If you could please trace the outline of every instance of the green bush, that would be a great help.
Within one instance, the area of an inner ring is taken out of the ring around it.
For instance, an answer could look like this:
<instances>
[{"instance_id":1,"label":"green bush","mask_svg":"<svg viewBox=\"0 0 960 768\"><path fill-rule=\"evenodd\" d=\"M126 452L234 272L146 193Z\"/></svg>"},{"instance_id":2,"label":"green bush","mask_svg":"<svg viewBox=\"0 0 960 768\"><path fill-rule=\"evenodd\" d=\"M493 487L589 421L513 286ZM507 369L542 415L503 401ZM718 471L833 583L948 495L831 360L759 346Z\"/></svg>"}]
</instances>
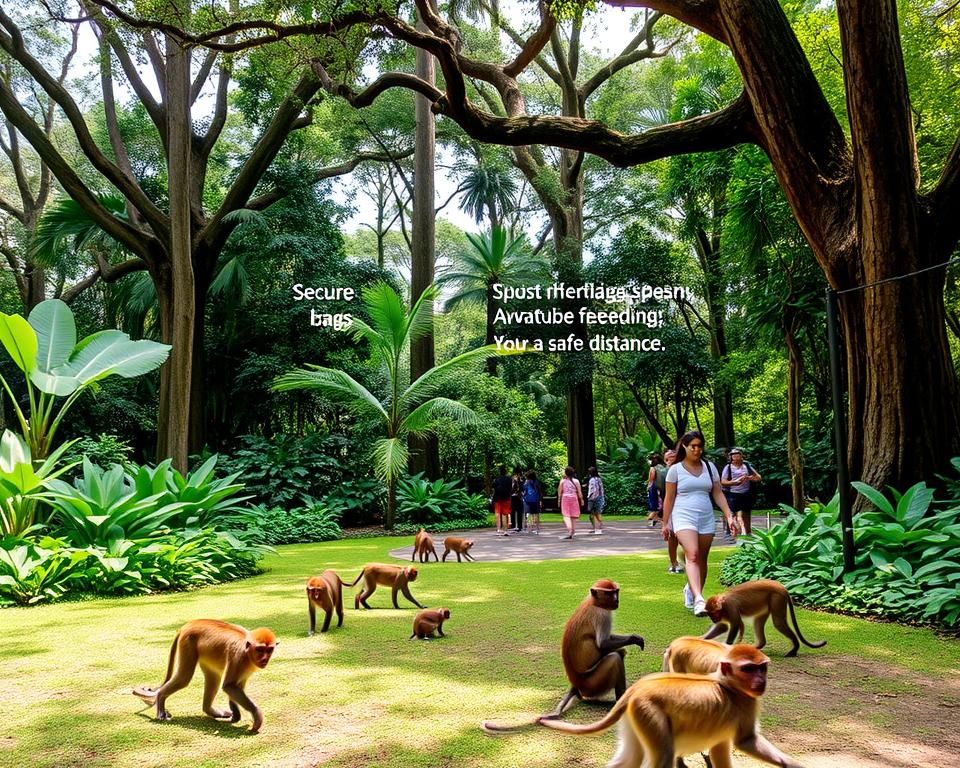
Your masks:
<instances>
[{"instance_id":1,"label":"green bush","mask_svg":"<svg viewBox=\"0 0 960 768\"><path fill-rule=\"evenodd\" d=\"M626 515L636 514L645 517L647 513L646 492L646 474L630 471L626 471L619 465L611 463L600 466L600 472L603 483L606 503L604 512L609 514Z\"/></svg>"},{"instance_id":2,"label":"green bush","mask_svg":"<svg viewBox=\"0 0 960 768\"><path fill-rule=\"evenodd\" d=\"M253 537L265 544L273 545L327 541L338 539L341 534L341 528L337 521L337 513L320 503L311 500L304 506L288 510L278 507L269 508L264 506L255 507L243 515L242 519L247 522L249 531Z\"/></svg>"},{"instance_id":3,"label":"green bush","mask_svg":"<svg viewBox=\"0 0 960 768\"><path fill-rule=\"evenodd\" d=\"M827 505L815 504L806 513L781 505L788 515L782 523L742 539L742 546L721 565L721 580L728 585L759 578L771 578L782 582L797 600L826 608L859 613L872 613L895 619L932 623L953 628L960 626L960 500L952 498L941 512L932 507L934 491L921 482L901 494L891 490L892 500L864 483L853 483L857 490L870 501L874 508L854 516L854 534L857 554L854 572L844 575L837 496Z\"/></svg>"},{"instance_id":4,"label":"green bush","mask_svg":"<svg viewBox=\"0 0 960 768\"><path fill-rule=\"evenodd\" d=\"M396 525L413 525L418 529L420 525L436 525L454 520L467 521L486 522L488 515L488 504L485 497L468 493L457 486L460 481L446 481L442 479L431 481L424 479L422 473L397 480L397 502Z\"/></svg>"},{"instance_id":5,"label":"green bush","mask_svg":"<svg viewBox=\"0 0 960 768\"><path fill-rule=\"evenodd\" d=\"M132 449L127 442L116 436L104 433L100 433L96 438L86 437L77 440L64 455L65 463L80 462L85 458L101 467L108 467L113 464L125 465L129 460Z\"/></svg>"},{"instance_id":6,"label":"green bush","mask_svg":"<svg viewBox=\"0 0 960 768\"><path fill-rule=\"evenodd\" d=\"M324 503L337 517L344 527L370 525L380 518L383 505L385 490L383 485L378 479L371 477L359 477L355 479L345 479L336 485L324 496L320 497Z\"/></svg>"}]
</instances>

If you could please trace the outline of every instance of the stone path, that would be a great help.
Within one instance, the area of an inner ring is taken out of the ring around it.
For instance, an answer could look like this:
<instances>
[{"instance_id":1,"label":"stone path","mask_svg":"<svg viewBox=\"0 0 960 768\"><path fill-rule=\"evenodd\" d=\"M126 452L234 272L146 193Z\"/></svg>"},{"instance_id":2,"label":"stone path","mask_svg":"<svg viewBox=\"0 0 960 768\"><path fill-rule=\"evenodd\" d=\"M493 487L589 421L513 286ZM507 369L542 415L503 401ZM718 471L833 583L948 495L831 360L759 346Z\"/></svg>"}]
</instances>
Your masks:
<instances>
[{"instance_id":1,"label":"stone path","mask_svg":"<svg viewBox=\"0 0 960 768\"><path fill-rule=\"evenodd\" d=\"M527 533L497 536L494 530L485 528L464 531L433 534L439 556L443 555L443 539L447 536L459 536L476 541L470 553L478 561L526 561L592 557L596 556L619 555L666 548L659 527L651 528L645 520L616 520L604 522L604 535L591 535L588 518L584 515L578 523L574 540L563 540L565 529L561 521L542 522L540 536ZM409 562L413 551L412 537L408 545L390 551L391 557ZM730 545L734 542L724 534L722 526L718 519L715 546ZM760 515L754 522L755 526L766 527L766 518ZM456 560L452 552L447 558Z\"/></svg>"}]
</instances>

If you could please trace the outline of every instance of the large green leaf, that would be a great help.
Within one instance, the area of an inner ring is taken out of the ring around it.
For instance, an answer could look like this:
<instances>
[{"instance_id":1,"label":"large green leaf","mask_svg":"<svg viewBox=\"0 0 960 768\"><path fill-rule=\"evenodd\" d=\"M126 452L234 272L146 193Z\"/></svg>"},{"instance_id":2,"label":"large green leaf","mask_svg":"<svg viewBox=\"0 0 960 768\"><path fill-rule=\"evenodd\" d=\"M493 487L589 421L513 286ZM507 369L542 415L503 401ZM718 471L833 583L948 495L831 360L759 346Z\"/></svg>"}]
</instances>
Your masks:
<instances>
[{"instance_id":1,"label":"large green leaf","mask_svg":"<svg viewBox=\"0 0 960 768\"><path fill-rule=\"evenodd\" d=\"M6 315L0 311L0 341L20 370L26 373L35 367L38 348L37 335L26 319L19 315Z\"/></svg>"},{"instance_id":2,"label":"large green leaf","mask_svg":"<svg viewBox=\"0 0 960 768\"><path fill-rule=\"evenodd\" d=\"M66 363L76 343L76 326L73 313L65 303L57 298L40 302L31 312L28 319L30 325L36 333L38 348L36 366L40 371L48 373L62 364Z\"/></svg>"},{"instance_id":3,"label":"large green leaf","mask_svg":"<svg viewBox=\"0 0 960 768\"><path fill-rule=\"evenodd\" d=\"M79 380L81 386L97 381L111 375L118 375L128 379L145 374L160 366L167 359L171 346L147 340L131 341L125 332L109 330L92 335L78 345L67 363L53 372L55 375L73 377Z\"/></svg>"}]
</instances>

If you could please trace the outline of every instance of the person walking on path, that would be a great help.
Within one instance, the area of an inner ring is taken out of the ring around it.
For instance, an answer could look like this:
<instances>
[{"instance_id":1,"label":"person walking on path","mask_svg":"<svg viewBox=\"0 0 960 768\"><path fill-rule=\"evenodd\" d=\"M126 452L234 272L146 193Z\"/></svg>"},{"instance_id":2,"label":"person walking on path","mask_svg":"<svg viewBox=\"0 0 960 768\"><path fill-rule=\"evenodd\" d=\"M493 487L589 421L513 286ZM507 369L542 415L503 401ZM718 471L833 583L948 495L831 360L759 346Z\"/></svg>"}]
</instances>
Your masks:
<instances>
[{"instance_id":1,"label":"person walking on path","mask_svg":"<svg viewBox=\"0 0 960 768\"><path fill-rule=\"evenodd\" d=\"M740 531L747 535L752 532L751 515L756 499L756 483L761 482L761 477L751 465L743 459L743 448L733 447L729 452L730 461L724 468L720 481L731 509L737 518Z\"/></svg>"},{"instance_id":2,"label":"person walking on path","mask_svg":"<svg viewBox=\"0 0 960 768\"><path fill-rule=\"evenodd\" d=\"M684 566L679 563L678 556L678 550L679 542L672 528L672 523L668 525L667 523L662 521L663 511L661 507L660 513L663 529L668 530L669 534L667 538L668 554L670 565L667 573L676 574L684 573ZM666 477L670 467L676 462L676 452L672 449L668 449L664 454L664 464L657 467L658 472L658 476L662 476L663 485L662 498L665 498L666 488Z\"/></svg>"},{"instance_id":3,"label":"person walking on path","mask_svg":"<svg viewBox=\"0 0 960 768\"><path fill-rule=\"evenodd\" d=\"M511 492L511 530L521 534L523 530L523 507L522 492L523 478L519 469L515 469L512 479Z\"/></svg>"},{"instance_id":4,"label":"person walking on path","mask_svg":"<svg viewBox=\"0 0 960 768\"><path fill-rule=\"evenodd\" d=\"M542 485L538 479L535 471L529 470L526 474L526 479L523 485L522 495L528 532L535 535L540 535L540 514L542 507L544 494Z\"/></svg>"},{"instance_id":5,"label":"person walking on path","mask_svg":"<svg viewBox=\"0 0 960 768\"><path fill-rule=\"evenodd\" d=\"M663 533L665 541L669 539L668 525L671 525L684 552L688 585L684 588L684 604L698 616L707 616L702 591L706 579L709 553L715 533L716 525L711 500L717 504L727 520L732 532L736 533L736 523L722 491L718 472L713 464L702 459L705 440L699 431L691 431L682 436L676 447L676 461L667 472Z\"/></svg>"},{"instance_id":6,"label":"person walking on path","mask_svg":"<svg viewBox=\"0 0 960 768\"><path fill-rule=\"evenodd\" d=\"M584 501L580 482L575 477L575 469L571 466L567 466L564 471L564 475L559 482L557 493L564 524L569 534L560 538L569 539L574 539L576 518L579 518Z\"/></svg>"},{"instance_id":7,"label":"person walking on path","mask_svg":"<svg viewBox=\"0 0 960 768\"><path fill-rule=\"evenodd\" d=\"M649 458L650 467L648 475L647 496L648 515L647 519L650 527L655 527L658 521L662 519L662 495L656 482L657 474L657 470L663 467L659 453L652 453Z\"/></svg>"},{"instance_id":8,"label":"person walking on path","mask_svg":"<svg viewBox=\"0 0 960 768\"><path fill-rule=\"evenodd\" d=\"M510 522L512 479L507 473L506 467L502 465L499 469L500 474L493 482L493 495L492 500L497 528L496 535L507 536Z\"/></svg>"},{"instance_id":9,"label":"person walking on path","mask_svg":"<svg viewBox=\"0 0 960 768\"><path fill-rule=\"evenodd\" d=\"M603 483L596 467L592 466L588 468L588 480L587 509L593 530L591 531L595 535L601 535L603 531L602 513L605 506L605 497Z\"/></svg>"}]
</instances>

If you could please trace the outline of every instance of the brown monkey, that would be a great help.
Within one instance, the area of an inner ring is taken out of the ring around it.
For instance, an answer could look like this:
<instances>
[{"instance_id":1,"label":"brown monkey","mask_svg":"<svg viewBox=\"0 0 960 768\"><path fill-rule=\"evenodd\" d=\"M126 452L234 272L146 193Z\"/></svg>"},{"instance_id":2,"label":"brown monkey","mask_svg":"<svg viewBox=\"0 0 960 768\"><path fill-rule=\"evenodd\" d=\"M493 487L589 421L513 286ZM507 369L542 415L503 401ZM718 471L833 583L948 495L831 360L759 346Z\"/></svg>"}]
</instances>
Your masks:
<instances>
[{"instance_id":1,"label":"brown monkey","mask_svg":"<svg viewBox=\"0 0 960 768\"><path fill-rule=\"evenodd\" d=\"M577 698L599 698L612 689L619 700L626 689L624 658L626 653L625 646L634 644L644 649L644 639L638 635L612 635L612 612L619 606L619 584L603 578L593 584L587 596L580 604L566 624L561 642L561 655L565 671L571 686L553 712L542 717L552 718L561 716ZM491 732L510 731L539 722L541 717L528 723L517 725L500 725L485 721L483 728Z\"/></svg>"},{"instance_id":2,"label":"brown monkey","mask_svg":"<svg viewBox=\"0 0 960 768\"><path fill-rule=\"evenodd\" d=\"M348 586L354 586L363 578L364 584L360 591L355 597L355 608L359 609L361 603L366 608L370 608L366 601L374 592L378 585L388 586L392 587L392 601L394 608L399 608L397 597L398 591L402 592L405 597L419 608L426 608L411 595L408 584L417 579L417 569L410 567L401 567L389 564L372 563L365 565L355 581Z\"/></svg>"},{"instance_id":3,"label":"brown monkey","mask_svg":"<svg viewBox=\"0 0 960 768\"><path fill-rule=\"evenodd\" d=\"M708 750L713 768L733 768L732 751L733 746L765 762L785 768L803 768L800 764L777 749L759 733L759 697L765 692L769 659L757 649L748 645L736 645L731 648L715 672L710 675L658 673L641 678L626 691L606 717L592 724L578 725L548 718L541 718L541 725L568 733L589 734L604 732L627 715L621 728L617 750L606 768L674 768L676 757Z\"/></svg>"},{"instance_id":4,"label":"brown monkey","mask_svg":"<svg viewBox=\"0 0 960 768\"><path fill-rule=\"evenodd\" d=\"M709 675L716 671L720 663L728 654L731 646L711 640L690 636L685 636L673 640L664 652L662 671L667 672Z\"/></svg>"},{"instance_id":5,"label":"brown monkey","mask_svg":"<svg viewBox=\"0 0 960 768\"><path fill-rule=\"evenodd\" d=\"M411 561L412 563L419 553L421 563L429 561L429 555L432 553L435 559L439 562L439 558L432 538L423 527L416 535Z\"/></svg>"},{"instance_id":6,"label":"brown monkey","mask_svg":"<svg viewBox=\"0 0 960 768\"><path fill-rule=\"evenodd\" d=\"M320 632L328 631L334 609L337 614L338 620L337 627L343 626L343 614L342 587L344 583L335 571L327 569L320 576L312 577L307 581L306 590L308 598L309 628L309 636L314 635L316 630L316 605L320 607L325 613L325 618Z\"/></svg>"},{"instance_id":7,"label":"brown monkey","mask_svg":"<svg viewBox=\"0 0 960 768\"><path fill-rule=\"evenodd\" d=\"M443 622L450 618L450 611L446 607L434 610L421 610L415 615L413 623L413 633L409 638L430 639L436 630L440 637L445 637L442 628Z\"/></svg>"},{"instance_id":8,"label":"brown monkey","mask_svg":"<svg viewBox=\"0 0 960 768\"><path fill-rule=\"evenodd\" d=\"M793 601L785 587L781 583L771 580L761 580L743 583L719 595L710 597L706 603L706 611L715 625L703 636L708 639L718 636L727 630L725 621L731 624L726 640L728 644L743 638L744 630L743 618L753 617L753 623L756 647L761 650L766 644L764 628L767 617L772 616L773 625L793 643L793 647L784 655L788 657L796 656L801 641L810 648L823 647L827 641L809 642L802 636L796 619ZM787 619L788 608L796 633L792 630Z\"/></svg>"},{"instance_id":9,"label":"brown monkey","mask_svg":"<svg viewBox=\"0 0 960 768\"><path fill-rule=\"evenodd\" d=\"M173 693L188 685L198 663L204 675L203 712L214 718L230 718L232 723L241 720L240 705L253 715L252 733L257 733L264 722L262 711L245 693L246 682L253 672L266 667L278 643L272 631L262 627L249 632L240 626L214 620L201 619L188 622L178 632L170 649L166 678L159 689L137 687L132 692L147 703L156 705L156 717L160 720L170 720L172 715L165 709L165 701ZM219 686L229 697L229 711L213 709L213 703Z\"/></svg>"},{"instance_id":10,"label":"brown monkey","mask_svg":"<svg viewBox=\"0 0 960 768\"><path fill-rule=\"evenodd\" d=\"M447 537L444 541L445 551L441 559L445 562L447 555L451 552L456 553L457 561L461 563L461 555L469 561L476 561L469 553L470 548L474 545L474 541L458 537Z\"/></svg>"}]
</instances>

